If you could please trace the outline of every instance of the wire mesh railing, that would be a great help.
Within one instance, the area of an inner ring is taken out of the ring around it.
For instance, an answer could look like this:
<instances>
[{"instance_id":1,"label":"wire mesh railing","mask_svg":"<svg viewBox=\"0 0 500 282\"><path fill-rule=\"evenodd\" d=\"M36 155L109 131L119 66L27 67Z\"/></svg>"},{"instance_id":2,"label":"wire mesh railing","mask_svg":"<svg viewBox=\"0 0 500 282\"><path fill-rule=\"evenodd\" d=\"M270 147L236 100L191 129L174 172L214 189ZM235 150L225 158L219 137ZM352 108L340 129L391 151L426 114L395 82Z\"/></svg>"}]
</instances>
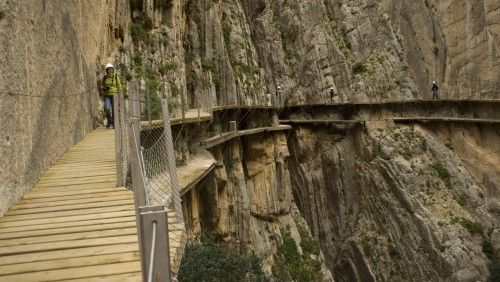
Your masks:
<instances>
[{"instance_id":1,"label":"wire mesh railing","mask_svg":"<svg viewBox=\"0 0 500 282\"><path fill-rule=\"evenodd\" d=\"M168 267L164 265L154 269L154 273L161 272L168 268L168 273L162 275L175 276L179 267L186 241L186 234L182 209L179 183L177 175L176 160L170 125L169 107L165 99L161 100L161 116L155 115L155 119L159 117L163 125L153 130L141 131L141 124L145 121L150 121L151 115L143 115L142 101L137 82L131 81L130 86L129 112L126 111L127 106L122 97L116 98L115 109L115 122L117 153L117 182L125 184L129 183L134 192L142 267L144 280L148 280L145 275L150 275L151 259L146 251L150 246L152 227L150 209L154 209L156 213L164 212L166 228L159 229L155 240L166 240L168 246Z\"/></svg>"}]
</instances>

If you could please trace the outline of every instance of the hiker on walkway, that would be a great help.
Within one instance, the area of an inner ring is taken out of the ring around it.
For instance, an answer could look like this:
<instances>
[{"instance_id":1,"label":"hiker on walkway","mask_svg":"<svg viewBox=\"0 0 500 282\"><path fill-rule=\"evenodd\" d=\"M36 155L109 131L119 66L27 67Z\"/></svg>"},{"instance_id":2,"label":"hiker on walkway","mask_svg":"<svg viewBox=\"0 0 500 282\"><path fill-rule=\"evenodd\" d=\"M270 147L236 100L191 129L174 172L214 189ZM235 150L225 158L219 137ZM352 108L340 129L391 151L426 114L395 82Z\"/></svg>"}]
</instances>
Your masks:
<instances>
[{"instance_id":1,"label":"hiker on walkway","mask_svg":"<svg viewBox=\"0 0 500 282\"><path fill-rule=\"evenodd\" d=\"M105 67L106 74L103 78L101 82L101 88L103 96L104 105L104 109L106 113L107 122L106 127L108 129L111 125L114 129L114 114L113 109L114 111L113 104L114 96L119 94L121 87L121 82L119 76L115 72L114 66L109 62Z\"/></svg>"},{"instance_id":2,"label":"hiker on walkway","mask_svg":"<svg viewBox=\"0 0 500 282\"><path fill-rule=\"evenodd\" d=\"M336 95L337 97L337 92L335 88L332 85L329 90L330 102L333 103L333 100Z\"/></svg>"},{"instance_id":3,"label":"hiker on walkway","mask_svg":"<svg viewBox=\"0 0 500 282\"><path fill-rule=\"evenodd\" d=\"M433 95L432 99L438 99L438 97L437 93L439 89L439 88L435 81L433 81L431 90L432 90Z\"/></svg>"},{"instance_id":4,"label":"hiker on walkway","mask_svg":"<svg viewBox=\"0 0 500 282\"><path fill-rule=\"evenodd\" d=\"M276 94L276 105L274 105L280 107L282 106L283 98L283 92L281 86L278 85L277 87Z\"/></svg>"}]
</instances>

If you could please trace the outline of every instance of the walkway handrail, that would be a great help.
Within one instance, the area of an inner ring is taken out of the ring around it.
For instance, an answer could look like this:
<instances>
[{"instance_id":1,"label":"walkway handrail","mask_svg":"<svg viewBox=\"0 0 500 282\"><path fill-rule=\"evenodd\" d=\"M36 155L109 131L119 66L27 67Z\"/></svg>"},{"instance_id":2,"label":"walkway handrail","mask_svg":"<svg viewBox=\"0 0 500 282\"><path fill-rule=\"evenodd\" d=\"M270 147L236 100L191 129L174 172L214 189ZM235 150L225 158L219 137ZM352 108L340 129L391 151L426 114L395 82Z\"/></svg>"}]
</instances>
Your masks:
<instances>
[{"instance_id":1,"label":"walkway handrail","mask_svg":"<svg viewBox=\"0 0 500 282\"><path fill-rule=\"evenodd\" d=\"M184 249L186 237L181 203L174 148L173 144L168 105L166 100L162 99L163 130L153 132L141 132L141 115L139 91L137 83L131 82L131 89L130 119L128 123L128 137L130 168L134 198L141 264L143 281L159 280L164 281L170 281L177 271L178 263ZM168 224L169 213L173 213L174 223L174 231L170 239ZM170 244L174 253L172 265L170 259Z\"/></svg>"}]
</instances>

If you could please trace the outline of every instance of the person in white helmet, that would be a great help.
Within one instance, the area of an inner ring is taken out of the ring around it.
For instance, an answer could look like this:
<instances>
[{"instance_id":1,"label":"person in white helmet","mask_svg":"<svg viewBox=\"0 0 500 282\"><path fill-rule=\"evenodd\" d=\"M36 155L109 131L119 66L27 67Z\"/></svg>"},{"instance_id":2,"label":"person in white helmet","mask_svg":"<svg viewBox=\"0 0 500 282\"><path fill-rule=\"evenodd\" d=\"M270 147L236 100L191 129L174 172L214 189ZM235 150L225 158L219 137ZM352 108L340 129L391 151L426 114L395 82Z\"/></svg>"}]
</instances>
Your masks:
<instances>
[{"instance_id":1,"label":"person in white helmet","mask_svg":"<svg viewBox=\"0 0 500 282\"><path fill-rule=\"evenodd\" d=\"M329 90L330 102L333 103L333 100L336 95L337 97L337 92L335 87L333 86L329 88Z\"/></svg>"},{"instance_id":2,"label":"person in white helmet","mask_svg":"<svg viewBox=\"0 0 500 282\"><path fill-rule=\"evenodd\" d=\"M433 81L432 84L432 86L431 90L433 94L433 98L432 96L433 99L438 99L438 97L437 93L439 89L439 88L435 81Z\"/></svg>"},{"instance_id":3,"label":"person in white helmet","mask_svg":"<svg viewBox=\"0 0 500 282\"><path fill-rule=\"evenodd\" d=\"M281 86L278 85L276 91L276 103L277 105L275 106L279 106L281 105L283 100L282 101L283 97L282 98L283 94L283 91L281 87Z\"/></svg>"},{"instance_id":4,"label":"person in white helmet","mask_svg":"<svg viewBox=\"0 0 500 282\"><path fill-rule=\"evenodd\" d=\"M114 66L109 62L105 67L106 74L103 78L101 82L104 104L104 109L106 113L107 123L105 128L114 127L114 123L113 102L114 96L118 94L121 88L121 83L120 79L117 74L116 75Z\"/></svg>"}]
</instances>

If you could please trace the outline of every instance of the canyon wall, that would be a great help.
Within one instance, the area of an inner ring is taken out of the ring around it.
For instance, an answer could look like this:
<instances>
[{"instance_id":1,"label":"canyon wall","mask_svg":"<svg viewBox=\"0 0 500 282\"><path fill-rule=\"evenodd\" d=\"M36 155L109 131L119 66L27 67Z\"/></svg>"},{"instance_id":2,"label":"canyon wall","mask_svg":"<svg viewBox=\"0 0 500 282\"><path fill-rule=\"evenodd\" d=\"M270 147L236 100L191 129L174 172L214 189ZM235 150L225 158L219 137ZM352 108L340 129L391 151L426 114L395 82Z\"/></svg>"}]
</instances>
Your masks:
<instances>
[{"instance_id":1,"label":"canyon wall","mask_svg":"<svg viewBox=\"0 0 500 282\"><path fill-rule=\"evenodd\" d=\"M102 120L98 111L98 102L97 79L102 75L101 68L113 51L120 40L119 30L127 29L130 13L127 2L121 1L42 1L1 1L0 8L2 15L0 22L0 201L0 215L4 214L8 208L36 183L41 174L67 149L79 141Z\"/></svg>"},{"instance_id":2,"label":"canyon wall","mask_svg":"<svg viewBox=\"0 0 500 282\"><path fill-rule=\"evenodd\" d=\"M497 142L500 132L495 127L459 126L440 126L429 128L418 126L389 126L384 123L369 123L349 130L333 130L327 127L307 128L296 128L294 136L288 140L291 156L289 166L295 200L315 236L319 239L329 267L337 281L420 280L486 281L489 276L489 259L494 257L485 250L485 246L491 246L498 251L500 240L498 225L499 204L498 191L498 179L499 163Z\"/></svg>"}]
</instances>

